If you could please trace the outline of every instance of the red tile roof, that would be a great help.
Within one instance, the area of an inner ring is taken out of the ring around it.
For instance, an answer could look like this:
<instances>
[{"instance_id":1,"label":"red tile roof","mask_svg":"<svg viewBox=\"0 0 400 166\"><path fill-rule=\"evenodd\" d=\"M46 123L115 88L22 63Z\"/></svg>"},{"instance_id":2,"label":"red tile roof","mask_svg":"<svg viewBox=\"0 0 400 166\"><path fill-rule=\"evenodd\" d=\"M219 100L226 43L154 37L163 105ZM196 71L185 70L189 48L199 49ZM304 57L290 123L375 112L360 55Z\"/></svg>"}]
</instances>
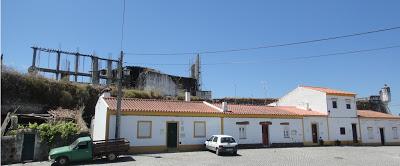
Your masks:
<instances>
[{"instance_id":1,"label":"red tile roof","mask_svg":"<svg viewBox=\"0 0 400 166\"><path fill-rule=\"evenodd\" d=\"M202 102L191 102L168 100L146 99L124 98L122 99L121 110L124 111L137 111L160 112L175 112L198 113L220 113L219 111L213 108L206 105ZM110 110L116 110L117 106L116 98L110 97L108 98L104 98L109 107Z\"/></svg>"},{"instance_id":2,"label":"red tile roof","mask_svg":"<svg viewBox=\"0 0 400 166\"><path fill-rule=\"evenodd\" d=\"M321 113L314 111L309 111L288 106L270 107L272 106L262 106L242 105L228 104L228 112L223 113L219 110L202 102L194 101L188 102L182 101L150 99L123 98L121 107L123 112L131 111L150 112L158 112L193 113L207 113L224 114L247 115L277 115L300 116L325 116L326 114ZM116 98L112 97L103 98L109 106L109 110L116 110L116 104L117 106ZM217 107L221 109L221 104L212 104Z\"/></svg>"},{"instance_id":3,"label":"red tile roof","mask_svg":"<svg viewBox=\"0 0 400 166\"><path fill-rule=\"evenodd\" d=\"M301 87L309 89L318 91L326 93L330 95L338 95L355 96L356 94L357 93L350 92L339 90L332 89L328 88L321 87L305 86L299 86Z\"/></svg>"},{"instance_id":4,"label":"red tile roof","mask_svg":"<svg viewBox=\"0 0 400 166\"><path fill-rule=\"evenodd\" d=\"M287 106L262 106L244 105L228 104L228 114L246 114L275 115L296 115L305 116L303 115L312 116L322 116L327 114L320 113L315 111L309 111L300 109L295 107ZM216 106L221 108L221 104L213 104Z\"/></svg>"},{"instance_id":5,"label":"red tile roof","mask_svg":"<svg viewBox=\"0 0 400 166\"><path fill-rule=\"evenodd\" d=\"M400 120L400 116L396 116L389 114L378 112L370 110L357 110L357 112L358 116L362 117L371 118L397 118L395 119L399 118Z\"/></svg>"}]
</instances>

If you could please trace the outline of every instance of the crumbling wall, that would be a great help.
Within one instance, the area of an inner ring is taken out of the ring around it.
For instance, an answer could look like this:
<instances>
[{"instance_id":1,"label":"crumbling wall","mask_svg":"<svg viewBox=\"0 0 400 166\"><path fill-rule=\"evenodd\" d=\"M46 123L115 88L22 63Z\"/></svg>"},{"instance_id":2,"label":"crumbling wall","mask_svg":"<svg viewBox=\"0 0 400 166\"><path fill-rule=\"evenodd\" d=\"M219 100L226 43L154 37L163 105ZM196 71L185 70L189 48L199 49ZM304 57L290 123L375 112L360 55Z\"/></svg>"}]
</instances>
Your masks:
<instances>
[{"instance_id":1,"label":"crumbling wall","mask_svg":"<svg viewBox=\"0 0 400 166\"><path fill-rule=\"evenodd\" d=\"M157 92L164 96L177 96L178 92L178 87L169 75L149 71L147 72L143 72L139 74L138 81L138 86L137 88L142 90L153 91Z\"/></svg>"},{"instance_id":2,"label":"crumbling wall","mask_svg":"<svg viewBox=\"0 0 400 166\"><path fill-rule=\"evenodd\" d=\"M2 136L1 141L1 164L6 164L19 162L21 158L22 148L22 142L23 138L21 139L22 138L18 138L18 140L16 135L12 136Z\"/></svg>"}]
</instances>

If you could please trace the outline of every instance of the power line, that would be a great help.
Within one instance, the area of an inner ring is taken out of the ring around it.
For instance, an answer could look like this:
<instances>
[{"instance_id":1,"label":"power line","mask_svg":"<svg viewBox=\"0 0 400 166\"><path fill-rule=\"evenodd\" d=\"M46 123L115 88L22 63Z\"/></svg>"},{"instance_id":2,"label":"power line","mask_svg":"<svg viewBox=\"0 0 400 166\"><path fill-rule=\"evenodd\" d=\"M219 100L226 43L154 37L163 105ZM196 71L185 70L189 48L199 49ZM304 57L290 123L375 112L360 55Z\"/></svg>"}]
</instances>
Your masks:
<instances>
[{"instance_id":1,"label":"power line","mask_svg":"<svg viewBox=\"0 0 400 166\"><path fill-rule=\"evenodd\" d=\"M269 61L246 61L229 62L209 63L204 63L201 65L220 65L239 64L249 64L266 63L283 61L298 60L309 59L325 57L341 55L355 54L359 53L370 52L376 51L383 50L398 48L400 47L400 45L393 45L395 46L391 46L376 48L368 49L356 50L339 52L333 53L323 54L308 56L301 56L281 59ZM168 64L150 63L134 63L137 65L145 65L164 66L186 66L189 64L174 63Z\"/></svg>"},{"instance_id":2,"label":"power line","mask_svg":"<svg viewBox=\"0 0 400 166\"><path fill-rule=\"evenodd\" d=\"M396 26L398 27L395 27L380 29L364 32L354 33L345 35L330 37L323 38L310 40L295 42L280 44L273 45L269 45L254 47L245 48L227 49L223 50L207 51L190 52L166 53L133 53L135 52L130 53L126 53L126 54L135 55L181 55L206 54L213 54L231 52L247 51L251 50L264 49L269 48L282 47L296 45L312 43L331 40L346 38L365 35L370 34L388 31L400 29L400 26Z\"/></svg>"}]
</instances>

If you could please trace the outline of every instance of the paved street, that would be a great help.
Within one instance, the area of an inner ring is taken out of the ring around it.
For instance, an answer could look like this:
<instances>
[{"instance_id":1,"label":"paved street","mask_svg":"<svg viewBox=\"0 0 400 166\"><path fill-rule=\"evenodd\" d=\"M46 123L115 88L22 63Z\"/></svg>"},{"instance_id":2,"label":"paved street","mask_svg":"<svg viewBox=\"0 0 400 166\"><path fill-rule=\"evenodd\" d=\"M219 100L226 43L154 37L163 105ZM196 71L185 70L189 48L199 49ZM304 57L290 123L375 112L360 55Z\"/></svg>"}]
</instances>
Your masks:
<instances>
[{"instance_id":1,"label":"paved street","mask_svg":"<svg viewBox=\"0 0 400 166\"><path fill-rule=\"evenodd\" d=\"M145 166L152 165L175 165L244 165L294 165L298 166L307 165L321 165L328 166L347 165L362 166L369 165L373 166L377 165L398 166L400 165L400 146L386 146L384 147L314 147L292 148L251 149L243 149L238 152L238 156L218 156L213 153L207 151L193 152L170 153L154 154L147 154L127 156L114 163L108 163L104 161L95 161L87 163L78 163L77 165L132 165L141 165ZM35 163L19 164L14 165L28 165L37 166L50 165L50 162L33 162Z\"/></svg>"}]
</instances>

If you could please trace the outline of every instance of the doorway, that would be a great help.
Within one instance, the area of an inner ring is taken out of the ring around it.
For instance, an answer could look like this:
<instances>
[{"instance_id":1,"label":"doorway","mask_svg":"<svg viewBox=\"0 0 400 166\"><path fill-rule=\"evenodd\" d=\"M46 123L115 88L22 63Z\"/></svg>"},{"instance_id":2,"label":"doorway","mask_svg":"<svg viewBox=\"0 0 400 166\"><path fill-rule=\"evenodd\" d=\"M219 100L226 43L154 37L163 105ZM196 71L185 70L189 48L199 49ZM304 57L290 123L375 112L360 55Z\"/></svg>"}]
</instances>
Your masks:
<instances>
[{"instance_id":1,"label":"doorway","mask_svg":"<svg viewBox=\"0 0 400 166\"><path fill-rule=\"evenodd\" d=\"M384 132L384 128L379 128L380 133L381 143L383 146L385 143L385 137Z\"/></svg>"},{"instance_id":2,"label":"doorway","mask_svg":"<svg viewBox=\"0 0 400 166\"><path fill-rule=\"evenodd\" d=\"M167 122L167 148L176 149L177 149L178 143L178 122Z\"/></svg>"},{"instance_id":3,"label":"doorway","mask_svg":"<svg viewBox=\"0 0 400 166\"><path fill-rule=\"evenodd\" d=\"M313 143L318 143L318 131L317 124L311 124L312 134L312 139Z\"/></svg>"},{"instance_id":4,"label":"doorway","mask_svg":"<svg viewBox=\"0 0 400 166\"><path fill-rule=\"evenodd\" d=\"M357 127L357 125L356 124L352 124L352 129L353 139L353 143L358 143Z\"/></svg>"},{"instance_id":5,"label":"doorway","mask_svg":"<svg viewBox=\"0 0 400 166\"><path fill-rule=\"evenodd\" d=\"M260 126L262 126L262 141L264 146L269 146L269 125L264 125L266 124Z\"/></svg>"},{"instance_id":6,"label":"doorway","mask_svg":"<svg viewBox=\"0 0 400 166\"><path fill-rule=\"evenodd\" d=\"M33 134L24 134L23 142L22 153L22 161L31 160L33 160L34 154L35 137L35 135Z\"/></svg>"}]
</instances>

